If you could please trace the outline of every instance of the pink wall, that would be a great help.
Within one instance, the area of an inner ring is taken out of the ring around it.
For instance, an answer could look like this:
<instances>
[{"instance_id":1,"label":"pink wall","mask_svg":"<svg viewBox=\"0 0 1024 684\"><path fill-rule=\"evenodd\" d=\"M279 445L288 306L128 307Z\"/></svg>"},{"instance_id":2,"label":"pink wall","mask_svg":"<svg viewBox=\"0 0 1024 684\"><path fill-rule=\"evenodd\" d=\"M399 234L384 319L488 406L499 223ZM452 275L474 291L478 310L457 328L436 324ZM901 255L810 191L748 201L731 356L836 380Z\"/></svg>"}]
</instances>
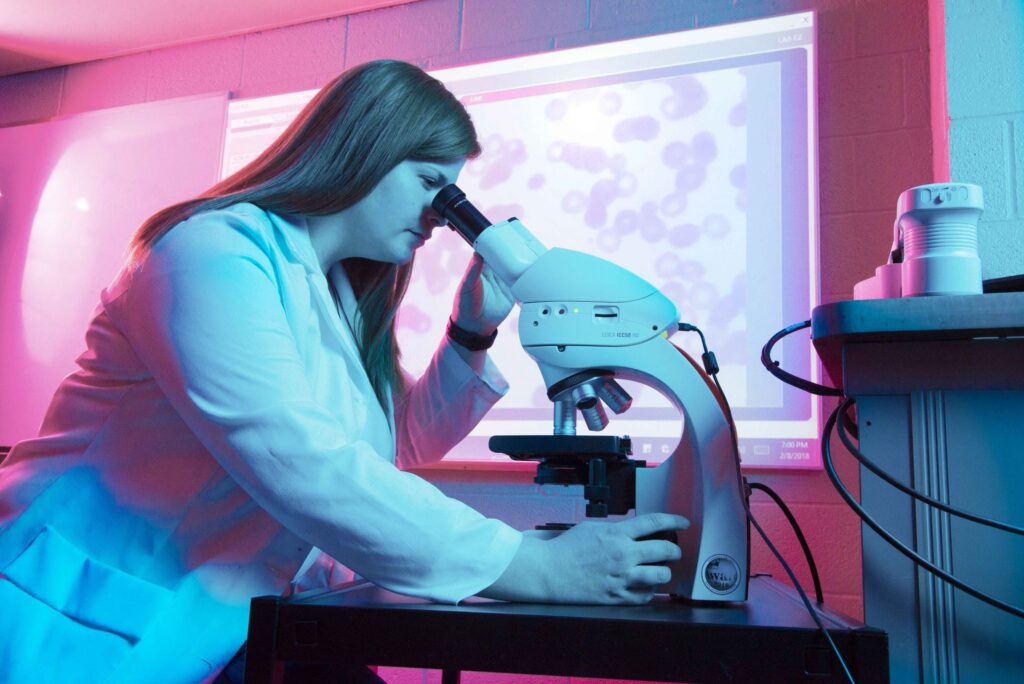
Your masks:
<instances>
[{"instance_id":1,"label":"pink wall","mask_svg":"<svg viewBox=\"0 0 1024 684\"><path fill-rule=\"evenodd\" d=\"M0 126L126 104L218 91L232 91L239 99L320 86L341 69L376 57L401 58L432 68L812 9L819 12L820 198L824 300L850 298L854 282L868 276L887 253L895 199L905 187L933 181L933 168L942 169L946 164L934 161L930 85L929 0L516 0L424 0L410 4L274 30L0 79ZM751 478L768 483L782 494L803 527L818 561L828 605L854 616L862 616L860 527L821 472L752 472ZM434 471L427 476L448 492L514 524L541 523L550 512L575 510L576 502L558 492L540 492L523 472ZM809 588L810 582L800 550L780 513L760 494L755 494L753 510ZM758 539L753 540L754 570L785 577ZM848 483L857 485L856 469L840 455L840 471Z\"/></svg>"}]
</instances>

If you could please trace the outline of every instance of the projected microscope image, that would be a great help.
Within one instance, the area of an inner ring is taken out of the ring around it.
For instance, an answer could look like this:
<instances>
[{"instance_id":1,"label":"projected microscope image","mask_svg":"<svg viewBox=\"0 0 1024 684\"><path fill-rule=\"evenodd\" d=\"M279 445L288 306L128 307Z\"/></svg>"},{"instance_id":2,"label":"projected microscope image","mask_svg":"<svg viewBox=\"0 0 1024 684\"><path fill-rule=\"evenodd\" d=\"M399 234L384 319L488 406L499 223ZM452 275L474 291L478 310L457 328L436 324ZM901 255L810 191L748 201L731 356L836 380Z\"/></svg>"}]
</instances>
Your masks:
<instances>
[{"instance_id":1,"label":"projected microscope image","mask_svg":"<svg viewBox=\"0 0 1024 684\"><path fill-rule=\"evenodd\" d=\"M468 104L484 148L481 157L468 163L458 182L489 219L497 222L515 215L547 245L574 249L606 258L644 277L673 301L684 320L703 328L722 364L721 378L736 405L747 401L742 358L746 347L747 227L745 188L747 155L746 74L750 66L641 82L603 85L565 92L525 93ZM418 252L409 296L400 312L399 333L406 367L415 374L425 367L445 327L451 299L472 250L453 232L439 229L428 248ZM538 373L517 342L517 308L505 325L491 354L511 382L511 391L499 404L503 418L548 418L551 405ZM656 391L633 383L634 408L670 406ZM672 340L699 358L699 338L680 334Z\"/></svg>"}]
</instances>

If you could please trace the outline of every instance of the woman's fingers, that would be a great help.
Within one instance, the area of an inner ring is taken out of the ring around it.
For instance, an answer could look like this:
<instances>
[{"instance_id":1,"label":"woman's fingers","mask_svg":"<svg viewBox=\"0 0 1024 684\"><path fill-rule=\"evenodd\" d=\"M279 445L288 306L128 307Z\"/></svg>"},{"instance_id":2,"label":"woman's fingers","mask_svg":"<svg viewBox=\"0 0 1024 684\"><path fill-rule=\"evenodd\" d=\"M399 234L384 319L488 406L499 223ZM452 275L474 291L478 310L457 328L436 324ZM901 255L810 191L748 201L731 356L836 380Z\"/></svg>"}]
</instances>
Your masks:
<instances>
[{"instance_id":1,"label":"woman's fingers","mask_svg":"<svg viewBox=\"0 0 1024 684\"><path fill-rule=\"evenodd\" d=\"M649 540L637 542L640 558L640 563L647 564L663 563L678 560L683 556L679 546L669 541L659 540Z\"/></svg>"},{"instance_id":2,"label":"woman's fingers","mask_svg":"<svg viewBox=\"0 0 1024 684\"><path fill-rule=\"evenodd\" d=\"M669 568L664 566L650 565L639 565L631 569L627 577L627 588L634 591L643 590L650 590L659 585L667 583L671 580L671 572Z\"/></svg>"},{"instance_id":3,"label":"woman's fingers","mask_svg":"<svg viewBox=\"0 0 1024 684\"><path fill-rule=\"evenodd\" d=\"M662 532L687 529L690 523L685 517L666 513L652 513L638 516L620 523L622 531L634 539L645 537Z\"/></svg>"},{"instance_id":4,"label":"woman's fingers","mask_svg":"<svg viewBox=\"0 0 1024 684\"><path fill-rule=\"evenodd\" d=\"M530 562L516 563L517 572L509 572L507 583L504 575L489 592L492 597L527 596L534 600L563 603L640 604L650 601L657 588L671 582L671 571L667 564L682 557L680 549L675 543L661 539L642 539L661 532L674 538L676 530L685 529L690 524L684 517L668 514L647 514L622 522L601 522L586 521L549 540L534 539L529 534L524 538L523 549L517 557L531 557ZM507 586L515 588L509 595ZM533 549L533 556L526 552Z\"/></svg>"}]
</instances>

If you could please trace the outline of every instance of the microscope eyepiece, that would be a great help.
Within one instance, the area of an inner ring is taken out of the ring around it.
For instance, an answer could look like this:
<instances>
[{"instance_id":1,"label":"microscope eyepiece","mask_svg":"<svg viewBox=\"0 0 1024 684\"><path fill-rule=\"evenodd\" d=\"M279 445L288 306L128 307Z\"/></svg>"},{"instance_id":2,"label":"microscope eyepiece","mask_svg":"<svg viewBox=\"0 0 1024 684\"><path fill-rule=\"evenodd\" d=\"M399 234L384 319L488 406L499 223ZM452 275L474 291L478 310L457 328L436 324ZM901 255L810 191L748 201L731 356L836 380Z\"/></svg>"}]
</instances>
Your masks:
<instances>
[{"instance_id":1,"label":"microscope eyepiece","mask_svg":"<svg viewBox=\"0 0 1024 684\"><path fill-rule=\"evenodd\" d=\"M432 208L455 230L472 246L479 235L493 224L466 199L465 193L454 184L449 184L441 189L432 202Z\"/></svg>"}]
</instances>

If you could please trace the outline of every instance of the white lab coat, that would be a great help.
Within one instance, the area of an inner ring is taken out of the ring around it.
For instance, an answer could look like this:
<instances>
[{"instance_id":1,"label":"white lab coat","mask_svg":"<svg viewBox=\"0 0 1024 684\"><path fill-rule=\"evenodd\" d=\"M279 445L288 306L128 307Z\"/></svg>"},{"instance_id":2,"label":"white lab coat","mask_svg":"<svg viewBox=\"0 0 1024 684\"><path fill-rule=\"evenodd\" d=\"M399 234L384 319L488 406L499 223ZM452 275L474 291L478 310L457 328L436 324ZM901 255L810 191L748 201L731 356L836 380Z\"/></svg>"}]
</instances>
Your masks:
<instances>
[{"instance_id":1,"label":"white lab coat","mask_svg":"<svg viewBox=\"0 0 1024 684\"><path fill-rule=\"evenodd\" d=\"M373 395L350 330L339 316L300 216L277 216L247 203L197 215L164 235L136 272L125 271L104 291L77 370L62 383L45 418L40 437L17 445L0 471L0 681L121 682L198 682L214 677L245 639L250 597L284 592L315 546L385 588L411 595L454 603L487 587L504 571L521 542L520 533L453 500L403 468L438 459L475 424L508 387L490 361L480 377L443 341L428 369L387 416ZM329 273L351 319L356 300L340 267ZM305 579L323 583L329 574L321 561Z\"/></svg>"}]
</instances>

